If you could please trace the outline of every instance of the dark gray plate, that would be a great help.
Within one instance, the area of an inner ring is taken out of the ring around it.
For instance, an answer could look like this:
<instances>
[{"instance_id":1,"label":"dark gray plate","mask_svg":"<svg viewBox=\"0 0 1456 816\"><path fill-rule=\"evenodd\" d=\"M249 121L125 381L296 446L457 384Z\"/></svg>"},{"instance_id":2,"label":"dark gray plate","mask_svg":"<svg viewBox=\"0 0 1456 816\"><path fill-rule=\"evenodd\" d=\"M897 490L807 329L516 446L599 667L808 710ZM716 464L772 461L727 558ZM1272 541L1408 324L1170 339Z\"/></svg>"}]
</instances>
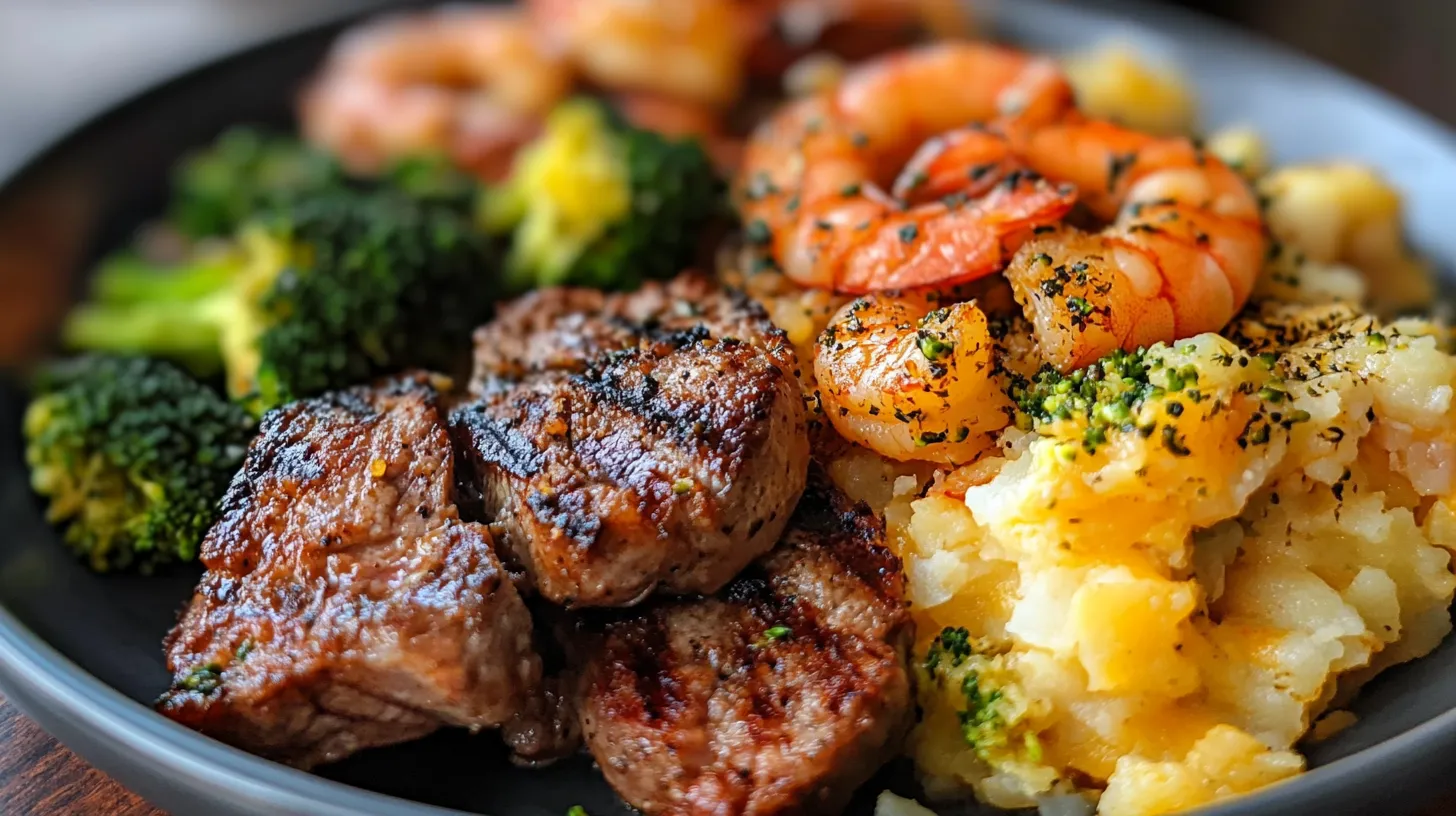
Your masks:
<instances>
[{"instance_id":1,"label":"dark gray plate","mask_svg":"<svg viewBox=\"0 0 1456 816\"><path fill-rule=\"evenodd\" d=\"M446 734L419 743L370 752L311 776L261 760L192 733L152 713L147 704L166 684L159 641L197 576L186 570L153 579L93 576L65 555L28 489L17 445L20 393L0 384L0 689L63 741L152 801L178 814L422 814L466 811L518 816L558 816L575 803L595 814L626 812L584 759L532 773L508 767L493 736ZM158 210L167 167L185 148L202 143L231 122L287 122L289 101L336 29L304 31L196 71L126 102L42 152L0 192L0 363L13 370L39 354L77 287L78 273L103 249L120 244L144 214ZM1412 233L1421 247L1447 267L1456 266L1456 233L1444 223L1456 209L1456 143L1431 121L1356 82L1316 65L1200 19L1113 2L1064 5L1046 0L1002 0L996 20L1005 38L1039 48L1065 49L1119 36L1180 63L1199 86L1208 125L1248 121L1268 136L1279 161L1350 155L1376 164L1407 193ZM1220 814L1391 813L1456 783L1446 771L1456 751L1456 650L1449 641L1433 655L1376 680L1355 706L1360 723L1308 752L1316 769L1291 782L1208 812Z\"/></svg>"}]
</instances>

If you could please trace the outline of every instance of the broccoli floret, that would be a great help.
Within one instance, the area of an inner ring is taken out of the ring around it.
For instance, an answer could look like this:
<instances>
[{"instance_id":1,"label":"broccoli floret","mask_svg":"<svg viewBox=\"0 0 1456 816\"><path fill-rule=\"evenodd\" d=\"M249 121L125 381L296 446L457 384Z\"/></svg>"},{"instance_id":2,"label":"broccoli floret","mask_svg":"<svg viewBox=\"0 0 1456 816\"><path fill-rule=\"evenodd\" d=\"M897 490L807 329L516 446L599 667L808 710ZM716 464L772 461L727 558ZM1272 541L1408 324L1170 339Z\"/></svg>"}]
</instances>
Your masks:
<instances>
[{"instance_id":1,"label":"broccoli floret","mask_svg":"<svg viewBox=\"0 0 1456 816\"><path fill-rule=\"evenodd\" d=\"M263 206L341 186L344 182L343 170L332 157L291 137L270 134L254 128L240 127L226 131L210 146L189 156L177 165L172 180L172 199L168 220L183 233L192 238L228 235Z\"/></svg>"},{"instance_id":2,"label":"broccoli floret","mask_svg":"<svg viewBox=\"0 0 1456 816\"><path fill-rule=\"evenodd\" d=\"M563 104L549 116L544 134L520 155L509 180L486 194L480 218L489 232L513 237L507 269L512 290L562 283L629 290L646 279L671 277L693 262L702 231L724 212L724 186L706 153L695 139L675 139L625 125L598 103L578 100Z\"/></svg>"},{"instance_id":3,"label":"broccoli floret","mask_svg":"<svg viewBox=\"0 0 1456 816\"><path fill-rule=\"evenodd\" d=\"M482 186L477 178L464 171L445 156L436 154L422 154L401 159L388 166L379 180L383 186L420 201L439 204L472 216L481 194Z\"/></svg>"},{"instance_id":4,"label":"broccoli floret","mask_svg":"<svg viewBox=\"0 0 1456 816\"><path fill-rule=\"evenodd\" d=\"M1038 764L1042 760L1041 745L1029 717L1032 704L1020 689L1004 655L996 655L973 640L966 629L946 627L930 644L924 664L923 698L930 717L954 716L966 746L980 759L996 768L1021 763Z\"/></svg>"},{"instance_id":5,"label":"broccoli floret","mask_svg":"<svg viewBox=\"0 0 1456 816\"><path fill-rule=\"evenodd\" d=\"M468 350L469 333L489 316L499 270L487 240L455 209L391 191L329 190L256 215L242 229L223 264L230 272L220 275L201 262L178 270L155 270L150 277L124 267L104 270L95 285L96 299L71 312L64 337L74 348L153 354L190 362L213 359L225 368L229 393L257 411L412 365L450 370Z\"/></svg>"},{"instance_id":6,"label":"broccoli floret","mask_svg":"<svg viewBox=\"0 0 1456 816\"><path fill-rule=\"evenodd\" d=\"M143 358L90 355L52 365L38 378L37 395L25 415L26 457L35 491L49 499L48 519L65 527L64 541L96 571L135 567L147 572L162 563L195 559L200 541L217 516L217 503L242 460L254 430L252 417L170 363Z\"/></svg>"}]
</instances>

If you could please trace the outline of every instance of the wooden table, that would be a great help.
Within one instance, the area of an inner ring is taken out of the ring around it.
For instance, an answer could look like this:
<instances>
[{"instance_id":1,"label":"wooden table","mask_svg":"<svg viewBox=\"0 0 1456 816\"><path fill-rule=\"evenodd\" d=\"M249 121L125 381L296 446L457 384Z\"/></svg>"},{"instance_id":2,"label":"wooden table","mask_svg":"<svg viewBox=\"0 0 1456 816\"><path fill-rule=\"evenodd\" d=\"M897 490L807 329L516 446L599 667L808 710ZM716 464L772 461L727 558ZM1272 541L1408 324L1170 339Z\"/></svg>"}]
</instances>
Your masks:
<instances>
[{"instance_id":1,"label":"wooden table","mask_svg":"<svg viewBox=\"0 0 1456 816\"><path fill-rule=\"evenodd\" d=\"M151 806L65 748L0 696L0 813L46 816L164 816L163 812Z\"/></svg>"}]
</instances>

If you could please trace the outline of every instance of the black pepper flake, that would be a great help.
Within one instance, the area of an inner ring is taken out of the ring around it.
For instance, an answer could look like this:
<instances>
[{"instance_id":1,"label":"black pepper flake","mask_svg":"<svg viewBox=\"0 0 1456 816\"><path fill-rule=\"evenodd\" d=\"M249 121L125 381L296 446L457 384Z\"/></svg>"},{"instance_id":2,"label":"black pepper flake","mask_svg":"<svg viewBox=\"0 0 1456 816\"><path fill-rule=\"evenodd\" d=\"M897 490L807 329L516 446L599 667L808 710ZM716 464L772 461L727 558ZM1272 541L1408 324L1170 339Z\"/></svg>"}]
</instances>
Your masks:
<instances>
[{"instance_id":1,"label":"black pepper flake","mask_svg":"<svg viewBox=\"0 0 1456 816\"><path fill-rule=\"evenodd\" d=\"M1125 173L1138 161L1136 152L1123 154L1114 154L1109 158L1107 189L1110 192L1115 190L1121 177Z\"/></svg>"},{"instance_id":2,"label":"black pepper flake","mask_svg":"<svg viewBox=\"0 0 1456 816\"><path fill-rule=\"evenodd\" d=\"M914 224L907 224L898 229L898 234L901 241L906 243L910 243L916 240L918 236L918 227Z\"/></svg>"},{"instance_id":3,"label":"black pepper flake","mask_svg":"<svg viewBox=\"0 0 1456 816\"><path fill-rule=\"evenodd\" d=\"M744 225L744 241L750 245L759 246L766 245L772 241L772 233L766 222L760 219L756 219Z\"/></svg>"},{"instance_id":4,"label":"black pepper flake","mask_svg":"<svg viewBox=\"0 0 1456 816\"><path fill-rule=\"evenodd\" d=\"M916 438L915 443L916 447L924 447L945 442L948 433L944 431L938 432L923 432Z\"/></svg>"},{"instance_id":5,"label":"black pepper flake","mask_svg":"<svg viewBox=\"0 0 1456 816\"><path fill-rule=\"evenodd\" d=\"M1182 457L1190 455L1191 451L1187 448L1182 437L1177 434L1176 428L1170 425L1162 427L1161 435L1163 447L1176 456Z\"/></svg>"}]
</instances>

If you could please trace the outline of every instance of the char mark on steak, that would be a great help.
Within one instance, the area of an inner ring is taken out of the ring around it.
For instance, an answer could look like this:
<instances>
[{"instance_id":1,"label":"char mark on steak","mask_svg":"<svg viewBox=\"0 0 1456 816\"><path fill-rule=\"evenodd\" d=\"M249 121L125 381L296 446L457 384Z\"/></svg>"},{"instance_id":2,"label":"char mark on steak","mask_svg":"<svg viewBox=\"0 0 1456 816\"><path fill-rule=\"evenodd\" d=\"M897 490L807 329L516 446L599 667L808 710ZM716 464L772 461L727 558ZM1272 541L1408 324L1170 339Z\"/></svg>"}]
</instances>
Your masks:
<instances>
[{"instance_id":1,"label":"char mark on steak","mask_svg":"<svg viewBox=\"0 0 1456 816\"><path fill-rule=\"evenodd\" d=\"M358 388L288 405L269 413L223 501L223 515L204 541L201 557L208 570L165 646L174 681L157 706L171 718L253 752L304 768L336 760L362 749L415 739L443 725L501 728L516 754L525 761L544 760L570 750L575 730L540 667L527 608L496 556L486 527L461 521L455 508L453 452L435 392L424 377L405 377L378 388Z\"/></svg>"},{"instance_id":2,"label":"char mark on steak","mask_svg":"<svg viewBox=\"0 0 1456 816\"><path fill-rule=\"evenodd\" d=\"M864 506L854 504L816 474L778 547L711 598L660 600L640 609L584 614L573 642L579 669L577 706L587 744L612 786L633 806L651 815L832 813L842 808L854 790L896 753L913 718L911 683L906 663L912 635L900 563L885 547L883 524Z\"/></svg>"},{"instance_id":3,"label":"char mark on steak","mask_svg":"<svg viewBox=\"0 0 1456 816\"><path fill-rule=\"evenodd\" d=\"M523 570L542 597L570 607L633 605L655 591L677 594L713 592L776 542L802 490L809 462L804 406L794 373L796 359L784 336L753 301L695 274L623 295L576 289L545 289L504 307L496 321L476 332L475 401L452 415L452 430L469 466L464 476L485 517L498 523L505 557Z\"/></svg>"}]
</instances>

